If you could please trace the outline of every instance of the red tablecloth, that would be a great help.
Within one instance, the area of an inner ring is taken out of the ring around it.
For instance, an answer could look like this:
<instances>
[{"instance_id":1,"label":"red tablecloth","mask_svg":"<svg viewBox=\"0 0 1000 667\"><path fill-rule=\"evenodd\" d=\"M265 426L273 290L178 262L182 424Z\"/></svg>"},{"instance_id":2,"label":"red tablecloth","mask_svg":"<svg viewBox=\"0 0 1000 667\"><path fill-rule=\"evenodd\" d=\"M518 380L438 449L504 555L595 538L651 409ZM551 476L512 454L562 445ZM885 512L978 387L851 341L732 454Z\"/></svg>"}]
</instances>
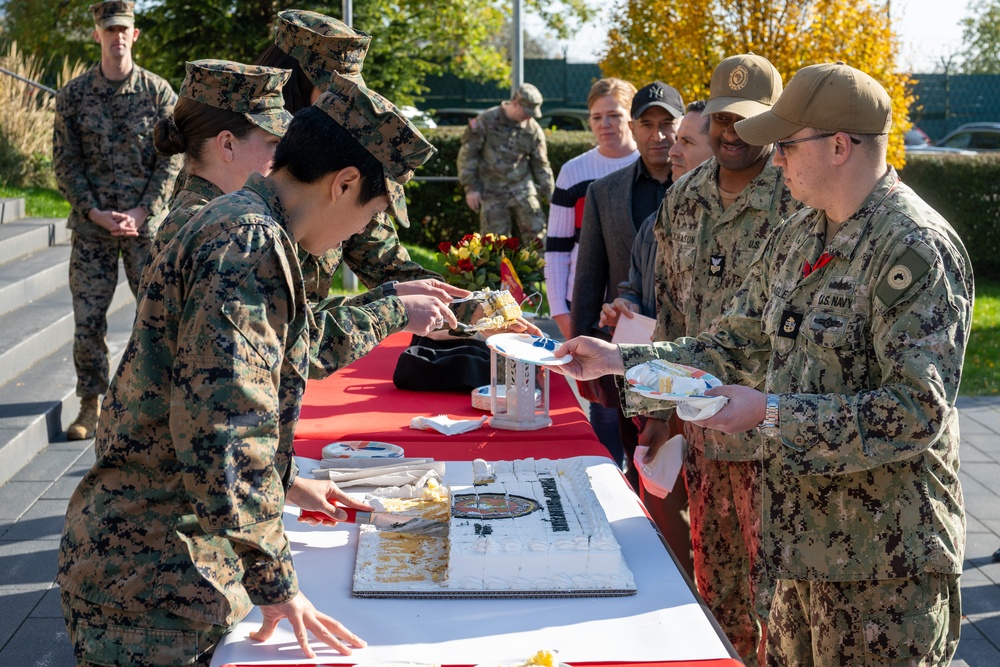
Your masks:
<instances>
[{"instance_id":1,"label":"red tablecloth","mask_svg":"<svg viewBox=\"0 0 1000 667\"><path fill-rule=\"evenodd\" d=\"M553 426L531 431L517 431L491 428L488 423L478 430L448 437L434 431L410 429L412 417L447 414L454 419L477 419L488 413L472 408L470 393L418 392L397 389L391 380L399 354L409 345L411 335L401 333L389 337L370 353L327 379L308 382L296 435L295 450L299 456L320 459L322 447L334 440L373 440L401 445L409 457L432 457L438 460L471 460L477 458L508 460L523 458L563 458L582 455L607 456L607 450L598 440L566 378L556 373L550 373L550 414Z\"/></svg>"}]
</instances>

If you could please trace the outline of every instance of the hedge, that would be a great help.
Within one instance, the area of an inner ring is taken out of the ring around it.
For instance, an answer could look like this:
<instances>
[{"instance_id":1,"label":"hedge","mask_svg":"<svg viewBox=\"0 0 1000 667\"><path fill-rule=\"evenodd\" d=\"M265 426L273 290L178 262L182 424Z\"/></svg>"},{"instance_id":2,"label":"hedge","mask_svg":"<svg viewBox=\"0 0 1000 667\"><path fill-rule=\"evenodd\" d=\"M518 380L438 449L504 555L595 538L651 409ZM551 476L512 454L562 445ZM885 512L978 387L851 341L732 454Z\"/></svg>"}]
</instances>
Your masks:
<instances>
[{"instance_id":1,"label":"hedge","mask_svg":"<svg viewBox=\"0 0 1000 667\"><path fill-rule=\"evenodd\" d=\"M1000 154L984 154L973 156L949 155L911 155L900 174L903 181L950 222L963 241L970 256L976 277L1000 279Z\"/></svg>"},{"instance_id":2,"label":"hedge","mask_svg":"<svg viewBox=\"0 0 1000 667\"><path fill-rule=\"evenodd\" d=\"M479 231L478 215L470 210L465 203L464 192L457 182L429 182L413 179L406 186L408 212L411 223L409 228L399 228L399 236L403 242L434 249L443 241L455 242L467 233ZM417 173L417 177L440 176L457 177L456 161L461 144L463 128L448 127L424 130L425 136L439 150ZM590 132L546 131L546 138L549 159L555 176L566 161L592 148L595 144ZM543 206L547 210L548 203L544 201Z\"/></svg>"},{"instance_id":3,"label":"hedge","mask_svg":"<svg viewBox=\"0 0 1000 667\"><path fill-rule=\"evenodd\" d=\"M942 154L909 156L901 178L951 223L966 244L977 277L1000 279L1000 153L968 156ZM455 241L465 234L478 230L478 217L465 206L464 194L457 182L424 182L413 180L407 186L408 206L411 222L410 229L399 228L399 235L404 242L435 249L441 241ZM426 130L427 138L438 148L438 153L418 172L419 176L455 176L462 129L449 127ZM584 132L547 131L546 136L550 161L555 175L567 160L593 147L592 134Z\"/></svg>"}]
</instances>

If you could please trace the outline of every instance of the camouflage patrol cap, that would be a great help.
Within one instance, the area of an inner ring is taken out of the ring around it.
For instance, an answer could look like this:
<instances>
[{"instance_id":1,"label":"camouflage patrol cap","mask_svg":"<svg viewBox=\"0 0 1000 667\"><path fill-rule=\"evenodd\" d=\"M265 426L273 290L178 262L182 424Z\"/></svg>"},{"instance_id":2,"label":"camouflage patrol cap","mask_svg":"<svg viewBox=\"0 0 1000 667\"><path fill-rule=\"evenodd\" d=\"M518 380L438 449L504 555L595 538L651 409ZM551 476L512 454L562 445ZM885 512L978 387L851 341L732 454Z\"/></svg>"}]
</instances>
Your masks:
<instances>
[{"instance_id":1,"label":"camouflage patrol cap","mask_svg":"<svg viewBox=\"0 0 1000 667\"><path fill-rule=\"evenodd\" d=\"M186 63L186 75L181 85L179 95L207 105L241 114L254 125L278 137L284 136L292 117L285 109L281 88L291 75L290 70L244 64L221 60L206 59Z\"/></svg>"},{"instance_id":2,"label":"camouflage patrol cap","mask_svg":"<svg viewBox=\"0 0 1000 667\"><path fill-rule=\"evenodd\" d=\"M134 27L134 2L126 0L107 0L89 6L97 26L103 29L113 26L119 26Z\"/></svg>"},{"instance_id":3,"label":"camouflage patrol cap","mask_svg":"<svg viewBox=\"0 0 1000 667\"><path fill-rule=\"evenodd\" d=\"M543 102L543 98L538 88L531 84L525 83L520 86L511 99L519 102L522 107L536 119L542 118L541 107Z\"/></svg>"},{"instance_id":4,"label":"camouflage patrol cap","mask_svg":"<svg viewBox=\"0 0 1000 667\"><path fill-rule=\"evenodd\" d=\"M405 226L409 225L402 185L412 178L414 170L427 161L436 150L398 108L382 96L353 80L334 73L329 88L314 105L346 130L373 156L382 164L387 189L390 202L388 212Z\"/></svg>"},{"instance_id":5,"label":"camouflage patrol cap","mask_svg":"<svg viewBox=\"0 0 1000 667\"><path fill-rule=\"evenodd\" d=\"M370 45L371 35L354 29L340 21L316 12L295 9L279 12L275 45L288 55L296 59L312 83L321 91L325 91L329 85L332 71L364 84L361 74L364 59Z\"/></svg>"},{"instance_id":6,"label":"camouflage patrol cap","mask_svg":"<svg viewBox=\"0 0 1000 667\"><path fill-rule=\"evenodd\" d=\"M842 62L808 66L798 71L771 110L752 119L746 119L736 124L735 129L742 139L752 143L765 139L767 144L788 137L806 127L827 131L860 134L885 134L891 127L893 102L883 86L871 76Z\"/></svg>"},{"instance_id":7,"label":"camouflage patrol cap","mask_svg":"<svg viewBox=\"0 0 1000 667\"><path fill-rule=\"evenodd\" d=\"M747 118L755 116L771 108L777 101L782 91L782 79L776 68L764 57L749 53L730 57L723 60L714 70L710 85L710 96L702 115L706 116L718 113L729 113Z\"/></svg>"}]
</instances>

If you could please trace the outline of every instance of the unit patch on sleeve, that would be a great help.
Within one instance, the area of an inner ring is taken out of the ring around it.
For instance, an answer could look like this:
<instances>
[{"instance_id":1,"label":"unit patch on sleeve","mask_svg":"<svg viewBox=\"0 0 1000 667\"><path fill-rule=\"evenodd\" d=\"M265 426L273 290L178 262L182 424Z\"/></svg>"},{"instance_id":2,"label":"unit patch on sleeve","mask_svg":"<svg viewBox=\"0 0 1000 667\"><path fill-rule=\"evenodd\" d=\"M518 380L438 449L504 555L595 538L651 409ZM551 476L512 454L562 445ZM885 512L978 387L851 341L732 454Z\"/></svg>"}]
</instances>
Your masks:
<instances>
[{"instance_id":1,"label":"unit patch on sleeve","mask_svg":"<svg viewBox=\"0 0 1000 667\"><path fill-rule=\"evenodd\" d=\"M930 268L927 261L911 248L905 252L899 257L886 275L876 288L876 296L888 307L892 307L914 283L922 279Z\"/></svg>"}]
</instances>

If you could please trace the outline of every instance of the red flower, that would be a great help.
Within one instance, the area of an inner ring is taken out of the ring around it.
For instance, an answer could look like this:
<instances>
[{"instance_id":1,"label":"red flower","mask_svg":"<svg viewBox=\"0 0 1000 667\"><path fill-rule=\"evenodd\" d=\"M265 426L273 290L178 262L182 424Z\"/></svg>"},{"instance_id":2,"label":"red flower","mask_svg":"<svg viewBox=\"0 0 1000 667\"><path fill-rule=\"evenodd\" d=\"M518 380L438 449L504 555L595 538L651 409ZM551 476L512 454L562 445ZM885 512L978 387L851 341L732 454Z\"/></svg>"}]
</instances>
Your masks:
<instances>
[{"instance_id":1,"label":"red flower","mask_svg":"<svg viewBox=\"0 0 1000 667\"><path fill-rule=\"evenodd\" d=\"M467 259L460 259L457 264L458 268L464 272L471 272L476 268L470 259L466 258Z\"/></svg>"},{"instance_id":2,"label":"red flower","mask_svg":"<svg viewBox=\"0 0 1000 667\"><path fill-rule=\"evenodd\" d=\"M504 242L506 249L511 250L516 250L520 245L520 240L515 237L510 237Z\"/></svg>"},{"instance_id":3,"label":"red flower","mask_svg":"<svg viewBox=\"0 0 1000 667\"><path fill-rule=\"evenodd\" d=\"M467 244L467 243L473 239L475 235L470 233L471 234L468 234L464 235L461 241Z\"/></svg>"},{"instance_id":4,"label":"red flower","mask_svg":"<svg viewBox=\"0 0 1000 667\"><path fill-rule=\"evenodd\" d=\"M438 247L439 251L444 254L448 254L452 248L452 244L449 242L441 242Z\"/></svg>"}]
</instances>

